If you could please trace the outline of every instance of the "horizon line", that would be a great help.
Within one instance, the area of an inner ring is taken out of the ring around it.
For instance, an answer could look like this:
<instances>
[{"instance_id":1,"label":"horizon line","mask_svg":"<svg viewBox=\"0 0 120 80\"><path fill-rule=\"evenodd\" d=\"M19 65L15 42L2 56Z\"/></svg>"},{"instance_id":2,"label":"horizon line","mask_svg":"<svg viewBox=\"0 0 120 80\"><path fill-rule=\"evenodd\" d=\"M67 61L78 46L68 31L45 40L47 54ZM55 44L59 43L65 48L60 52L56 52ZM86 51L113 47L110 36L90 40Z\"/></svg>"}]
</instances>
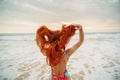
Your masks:
<instances>
[{"instance_id":1,"label":"horizon line","mask_svg":"<svg viewBox=\"0 0 120 80\"><path fill-rule=\"evenodd\" d=\"M92 33L90 34L94 33L92 34L97 33L120 33L120 31L115 31L117 32L113 31L115 32L85 32L85 34L87 34ZM19 34L17 35L22 34L37 34L35 33L0 33L0 35L8 34L12 35L13 34Z\"/></svg>"}]
</instances>

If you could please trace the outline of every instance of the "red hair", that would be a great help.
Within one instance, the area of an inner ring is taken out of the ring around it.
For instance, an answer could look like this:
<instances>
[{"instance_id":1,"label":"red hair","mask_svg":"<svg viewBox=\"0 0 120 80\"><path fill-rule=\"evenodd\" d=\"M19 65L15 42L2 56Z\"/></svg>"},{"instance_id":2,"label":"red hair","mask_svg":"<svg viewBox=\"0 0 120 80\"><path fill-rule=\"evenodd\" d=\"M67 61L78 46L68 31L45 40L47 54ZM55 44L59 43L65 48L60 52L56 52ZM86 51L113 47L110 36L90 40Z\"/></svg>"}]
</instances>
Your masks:
<instances>
[{"instance_id":1,"label":"red hair","mask_svg":"<svg viewBox=\"0 0 120 80\"><path fill-rule=\"evenodd\" d=\"M59 30L53 31L49 29L45 26L42 26L37 30L36 35L36 42L40 49L43 54L47 57L46 59L48 64L52 65L50 66L54 66L56 65L60 62L62 54L64 54L63 50L64 51L67 44L70 39L70 37L72 37L75 33L75 25L70 25L66 27L65 26L64 24L62 27L62 29L60 32Z\"/></svg>"}]
</instances>

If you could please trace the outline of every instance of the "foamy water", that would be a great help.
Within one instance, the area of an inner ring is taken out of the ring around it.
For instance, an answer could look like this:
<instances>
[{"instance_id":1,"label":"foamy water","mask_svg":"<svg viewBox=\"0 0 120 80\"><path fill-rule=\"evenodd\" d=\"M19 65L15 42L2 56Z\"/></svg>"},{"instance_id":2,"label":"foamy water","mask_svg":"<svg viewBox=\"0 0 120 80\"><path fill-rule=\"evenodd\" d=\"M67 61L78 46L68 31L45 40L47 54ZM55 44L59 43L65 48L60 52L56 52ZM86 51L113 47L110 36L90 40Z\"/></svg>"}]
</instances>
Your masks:
<instances>
[{"instance_id":1,"label":"foamy water","mask_svg":"<svg viewBox=\"0 0 120 80\"><path fill-rule=\"evenodd\" d=\"M85 38L84 42L80 48L71 56L67 65L67 68L72 80L120 80L120 33L108 33L110 34L104 33L93 33L89 34L85 34ZM49 80L50 74L50 68L46 63L45 58L40 52L35 42L35 35L33 34L21 34L23 35L17 34L13 34L15 35L0 35L0 80ZM68 44L68 47L71 47L78 39L78 34L71 39L70 44Z\"/></svg>"}]
</instances>

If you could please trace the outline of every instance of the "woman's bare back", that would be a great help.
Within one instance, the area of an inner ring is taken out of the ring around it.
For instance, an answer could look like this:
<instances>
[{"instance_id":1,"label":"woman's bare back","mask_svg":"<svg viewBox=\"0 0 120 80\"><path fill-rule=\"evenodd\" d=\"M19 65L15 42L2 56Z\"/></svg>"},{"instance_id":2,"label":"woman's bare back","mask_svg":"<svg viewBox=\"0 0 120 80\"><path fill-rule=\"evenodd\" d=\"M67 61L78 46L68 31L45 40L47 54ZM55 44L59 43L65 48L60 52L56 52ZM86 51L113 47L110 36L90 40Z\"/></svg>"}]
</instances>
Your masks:
<instances>
[{"instance_id":1,"label":"woman's bare back","mask_svg":"<svg viewBox=\"0 0 120 80\"><path fill-rule=\"evenodd\" d=\"M62 57L60 63L59 62L56 66L52 67L50 68L52 68L52 72L58 75L64 75L65 69L66 71L66 66L68 61L68 57L66 53L65 53L60 57Z\"/></svg>"}]
</instances>

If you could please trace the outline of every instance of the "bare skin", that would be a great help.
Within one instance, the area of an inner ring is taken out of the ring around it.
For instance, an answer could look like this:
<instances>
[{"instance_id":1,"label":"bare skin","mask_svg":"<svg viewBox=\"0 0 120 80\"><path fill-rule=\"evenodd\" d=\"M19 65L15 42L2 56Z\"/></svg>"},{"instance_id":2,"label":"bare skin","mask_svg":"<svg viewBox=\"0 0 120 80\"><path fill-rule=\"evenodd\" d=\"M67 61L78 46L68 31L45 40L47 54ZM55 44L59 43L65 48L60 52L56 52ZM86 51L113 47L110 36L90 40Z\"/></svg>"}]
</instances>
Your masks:
<instances>
[{"instance_id":1,"label":"bare skin","mask_svg":"<svg viewBox=\"0 0 120 80\"><path fill-rule=\"evenodd\" d=\"M56 74L57 76L57 74L64 75L64 74L68 60L69 58L67 54L65 52L62 56L61 62L55 66L53 67L52 68L52 72ZM70 56L80 47L84 40L84 33L81 25L76 25L76 30L79 30L79 41L70 48L66 50ZM69 79L70 80L70 76Z\"/></svg>"}]
</instances>

